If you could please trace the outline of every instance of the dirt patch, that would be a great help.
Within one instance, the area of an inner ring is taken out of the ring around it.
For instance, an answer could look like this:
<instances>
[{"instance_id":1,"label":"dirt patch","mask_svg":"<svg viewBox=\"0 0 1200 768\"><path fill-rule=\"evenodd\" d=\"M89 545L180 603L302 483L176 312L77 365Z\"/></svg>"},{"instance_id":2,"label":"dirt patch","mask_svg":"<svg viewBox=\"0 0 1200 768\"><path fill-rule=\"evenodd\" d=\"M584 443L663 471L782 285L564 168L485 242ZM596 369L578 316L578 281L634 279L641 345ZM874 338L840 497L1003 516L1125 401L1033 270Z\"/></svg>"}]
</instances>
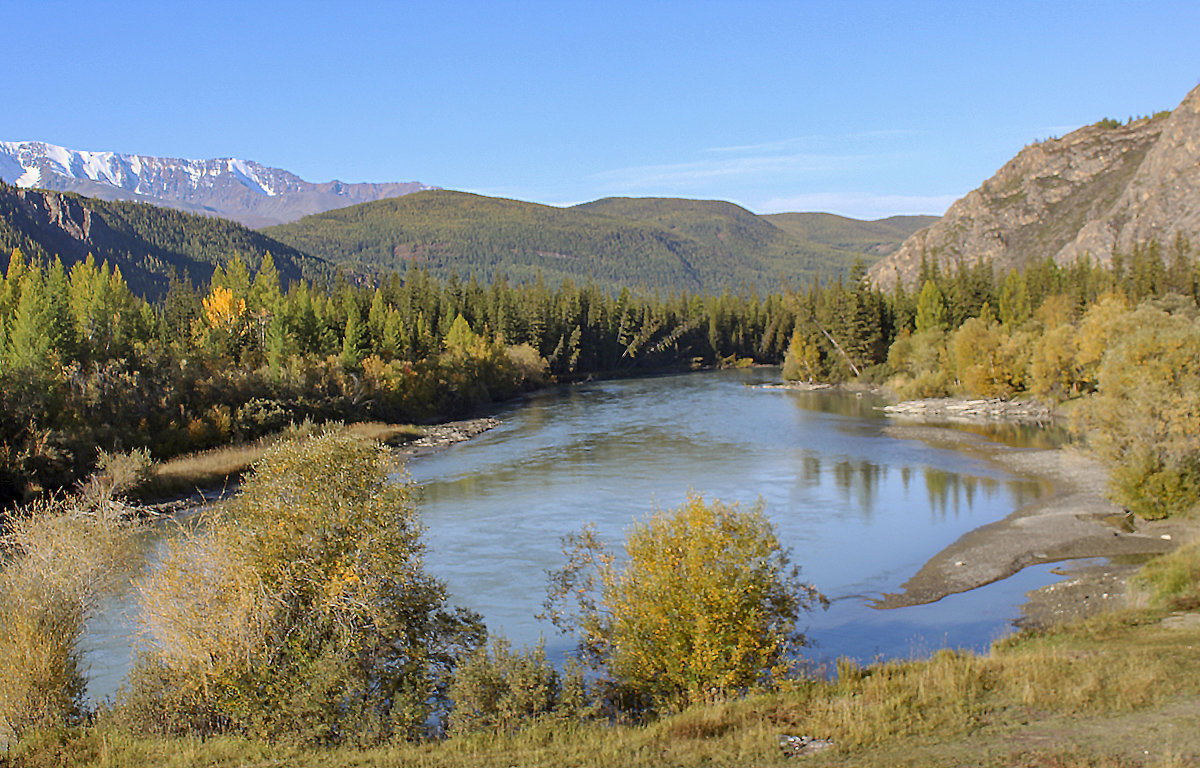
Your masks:
<instances>
[{"instance_id":1,"label":"dirt patch","mask_svg":"<svg viewBox=\"0 0 1200 768\"><path fill-rule=\"evenodd\" d=\"M1028 593L1026 603L1022 608L1022 616L1014 622L1019 628L1036 630L1047 629L1059 624L1090 617L1103 612L1129 607L1127 578L1140 568L1140 562L1121 562L1114 560L1104 564L1070 565L1053 569L1052 573L1064 577L1063 580Z\"/></svg>"}]
</instances>

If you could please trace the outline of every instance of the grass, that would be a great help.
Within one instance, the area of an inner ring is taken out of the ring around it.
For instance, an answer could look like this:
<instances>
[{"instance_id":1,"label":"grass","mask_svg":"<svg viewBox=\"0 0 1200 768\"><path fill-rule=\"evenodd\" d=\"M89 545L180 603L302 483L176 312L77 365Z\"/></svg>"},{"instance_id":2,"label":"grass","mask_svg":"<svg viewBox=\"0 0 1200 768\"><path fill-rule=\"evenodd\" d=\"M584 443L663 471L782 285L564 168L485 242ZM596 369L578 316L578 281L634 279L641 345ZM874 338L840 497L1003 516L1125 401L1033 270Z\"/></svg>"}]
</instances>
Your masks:
<instances>
[{"instance_id":1,"label":"grass","mask_svg":"<svg viewBox=\"0 0 1200 768\"><path fill-rule=\"evenodd\" d=\"M1180 546L1174 551L1153 560L1138 573L1133 581L1133 586L1145 593L1146 600L1156 607L1179 611L1194 611L1200 609L1200 538Z\"/></svg>"},{"instance_id":2,"label":"grass","mask_svg":"<svg viewBox=\"0 0 1200 768\"><path fill-rule=\"evenodd\" d=\"M790 689L688 710L641 727L546 721L509 736L477 735L424 744L403 744L375 749L276 747L234 737L208 739L136 737L105 725L28 740L0 760L0 766L328 766L426 766L433 768L532 766L794 766L800 759L784 757L778 747L779 734L802 734L834 739L835 748L802 759L808 766L1093 766L1170 768L1200 761L1200 629L1173 629L1162 626L1163 611L1148 609L1107 615L1046 632L1013 636L998 643L987 656L943 650L924 661L895 661L864 667L842 662L836 681L796 681Z\"/></svg>"},{"instance_id":3,"label":"grass","mask_svg":"<svg viewBox=\"0 0 1200 768\"><path fill-rule=\"evenodd\" d=\"M155 466L153 474L138 491L143 501L175 498L198 490L222 488L238 480L279 440L301 431L318 429L316 425L306 423L247 444L226 446L175 458ZM353 434L390 445L402 444L422 436L426 431L419 426L371 422L351 424L348 429Z\"/></svg>"}]
</instances>

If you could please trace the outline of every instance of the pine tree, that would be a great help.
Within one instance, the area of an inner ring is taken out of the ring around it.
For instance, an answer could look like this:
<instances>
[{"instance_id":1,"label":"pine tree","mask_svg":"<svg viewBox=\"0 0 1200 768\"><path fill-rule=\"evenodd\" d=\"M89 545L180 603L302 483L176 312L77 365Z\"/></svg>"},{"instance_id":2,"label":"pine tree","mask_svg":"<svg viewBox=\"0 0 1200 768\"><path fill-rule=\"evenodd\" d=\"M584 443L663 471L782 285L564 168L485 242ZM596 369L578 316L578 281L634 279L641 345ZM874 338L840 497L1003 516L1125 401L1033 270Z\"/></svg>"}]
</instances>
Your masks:
<instances>
[{"instance_id":1,"label":"pine tree","mask_svg":"<svg viewBox=\"0 0 1200 768\"><path fill-rule=\"evenodd\" d=\"M351 311L347 317L343 338L341 353L341 361L344 368L355 369L359 367L363 358L366 345L366 329L357 311Z\"/></svg>"},{"instance_id":2,"label":"pine tree","mask_svg":"<svg viewBox=\"0 0 1200 768\"><path fill-rule=\"evenodd\" d=\"M51 319L51 310L44 279L40 269L32 268L25 273L22 280L20 297L9 330L8 364L14 369L42 371L47 370L58 360L53 359L53 350L50 331Z\"/></svg>"}]
</instances>

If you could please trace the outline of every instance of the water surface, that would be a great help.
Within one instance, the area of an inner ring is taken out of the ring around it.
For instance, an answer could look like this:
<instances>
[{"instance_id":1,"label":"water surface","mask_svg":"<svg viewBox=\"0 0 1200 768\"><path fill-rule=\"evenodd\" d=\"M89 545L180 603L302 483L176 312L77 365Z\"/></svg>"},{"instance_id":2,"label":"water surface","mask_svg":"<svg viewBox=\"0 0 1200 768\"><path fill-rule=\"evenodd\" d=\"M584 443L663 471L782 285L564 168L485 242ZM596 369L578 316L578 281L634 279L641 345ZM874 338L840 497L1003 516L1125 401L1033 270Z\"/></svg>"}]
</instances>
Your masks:
<instances>
[{"instance_id":1,"label":"water surface","mask_svg":"<svg viewBox=\"0 0 1200 768\"><path fill-rule=\"evenodd\" d=\"M647 516L655 506L673 507L693 491L729 502L752 504L760 499L806 578L834 601L831 609L804 617L815 658L905 656L947 646L981 649L1009 629L1026 592L1055 580L1047 568L1027 570L1008 580L930 605L886 611L870 608L869 599L899 588L924 562L969 530L999 519L1051 490L1045 482L1012 476L990 462L957 450L887 436L879 399L840 392L802 392L750 386L778 379L778 369L755 369L584 384L537 395L498 414L505 424L465 444L410 462L409 475L423 488L422 517L428 527L428 569L448 583L456 602L482 612L490 625L520 645L545 637L550 651L565 651L572 643L535 618L545 597L546 571L562 566L561 537L591 521L606 539L618 544L633 521Z\"/></svg>"},{"instance_id":2,"label":"water surface","mask_svg":"<svg viewBox=\"0 0 1200 768\"><path fill-rule=\"evenodd\" d=\"M454 603L482 612L490 629L504 633L516 646L533 644L544 635L550 655L560 658L574 643L535 618L545 598L548 571L562 566L561 537L593 522L603 537L618 546L631 524L656 508L677 506L692 491L728 502L751 504L761 500L803 576L833 600L830 610L806 614L801 623L814 645L806 655L819 663L845 655L862 661L925 654L942 647L982 649L1009 629L1026 592L1057 580L1047 566L1028 568L1009 579L928 605L883 611L870 608L870 599L895 590L935 554L968 531L1001 518L1053 489L1047 483L1014 476L969 452L888 436L877 398L830 391L806 392L760 388L757 384L778 381L778 369L752 369L581 384L539 394L503 408L500 427L444 451L410 460L406 473L422 488L421 517L427 528L427 570L447 583ZM114 693L129 665L132 598L112 606L93 626L88 648L92 698ZM150 559L174 526L168 522L146 536ZM1005 431L1007 439L1030 443L1052 439L1036 430Z\"/></svg>"}]
</instances>

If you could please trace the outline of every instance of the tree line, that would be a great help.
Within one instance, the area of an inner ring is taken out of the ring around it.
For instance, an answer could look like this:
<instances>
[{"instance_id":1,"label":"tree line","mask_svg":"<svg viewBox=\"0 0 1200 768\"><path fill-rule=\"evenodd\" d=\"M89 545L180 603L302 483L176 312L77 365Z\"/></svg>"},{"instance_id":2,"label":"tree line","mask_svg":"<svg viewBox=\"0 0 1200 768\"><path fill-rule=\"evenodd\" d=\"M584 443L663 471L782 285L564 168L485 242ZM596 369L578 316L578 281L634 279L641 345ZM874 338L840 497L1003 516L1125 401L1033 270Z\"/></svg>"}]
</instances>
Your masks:
<instances>
[{"instance_id":1,"label":"tree line","mask_svg":"<svg viewBox=\"0 0 1200 768\"><path fill-rule=\"evenodd\" d=\"M163 299L152 302L134 294L116 267L88 258L66 270L58 260L33 259L14 248L0 290L0 497L12 504L41 489L65 488L92 472L98 449L119 452L145 448L157 459L258 437L304 420L420 422L460 416L487 403L547 383L748 362L783 364L785 378L888 383L903 396L961 394L1072 399L1098 391L1104 353L1119 334L1110 315L1145 305L1178 319L1195 310L1198 280L1192 245L1182 236L1165 248L1153 240L1103 268L1084 262L1064 267L1047 260L1000 276L986 263L946 271L927 261L917 288L882 292L870 286L860 263L848 276L776 293L667 294L603 289L595 282L549 285L539 277L524 283L434 277L419 268L369 284L337 278L323 284L294 279L285 287L269 253L253 269L236 256L202 285L174 276Z\"/></svg>"},{"instance_id":2,"label":"tree line","mask_svg":"<svg viewBox=\"0 0 1200 768\"><path fill-rule=\"evenodd\" d=\"M117 267L89 258L66 269L59 260L31 259L15 248L0 286L0 493L10 504L38 490L68 487L92 471L98 449L120 452L146 448L156 459L258 437L303 420L422 422L459 416L484 404L548 382L704 366L737 359L778 362L785 351L794 320L790 301L783 295L671 295L602 291L595 283L547 285L541 278L525 284L436 279L419 269L369 285L339 279L323 284L294 279L285 289L268 253L253 271L237 256L200 286L175 276L161 301L150 302L133 292Z\"/></svg>"}]
</instances>

